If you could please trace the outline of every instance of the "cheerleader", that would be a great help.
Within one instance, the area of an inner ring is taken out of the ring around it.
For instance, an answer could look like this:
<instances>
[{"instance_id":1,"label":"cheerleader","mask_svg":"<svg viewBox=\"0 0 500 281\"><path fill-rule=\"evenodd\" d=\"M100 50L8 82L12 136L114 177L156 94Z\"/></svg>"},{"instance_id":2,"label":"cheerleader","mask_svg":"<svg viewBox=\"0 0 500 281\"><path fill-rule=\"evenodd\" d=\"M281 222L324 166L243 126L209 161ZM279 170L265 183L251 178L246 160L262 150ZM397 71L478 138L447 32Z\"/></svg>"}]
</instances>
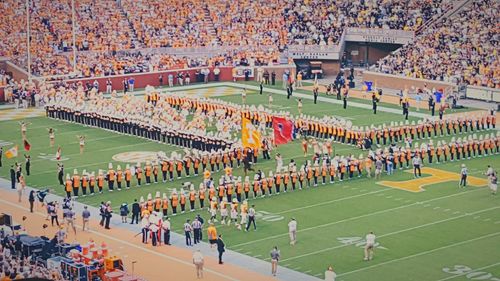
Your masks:
<instances>
[{"instance_id":1,"label":"cheerleader","mask_svg":"<svg viewBox=\"0 0 500 281\"><path fill-rule=\"evenodd\" d=\"M233 198L231 205L231 211L230 215L231 219L228 223L228 227L232 221L237 228L239 226L237 221L238 217L238 202L236 198Z\"/></svg>"},{"instance_id":2,"label":"cheerleader","mask_svg":"<svg viewBox=\"0 0 500 281\"><path fill-rule=\"evenodd\" d=\"M228 202L226 197L225 196L220 204L219 209L220 207L221 223L222 225L226 224L226 220L228 216ZM229 222L228 223L229 225Z\"/></svg>"},{"instance_id":3,"label":"cheerleader","mask_svg":"<svg viewBox=\"0 0 500 281\"><path fill-rule=\"evenodd\" d=\"M80 154L83 154L85 145L85 136L81 135L83 136L77 136L77 137L79 140Z\"/></svg>"},{"instance_id":4,"label":"cheerleader","mask_svg":"<svg viewBox=\"0 0 500 281\"><path fill-rule=\"evenodd\" d=\"M211 217L209 221L209 223L213 223L217 222L216 216L217 212L217 198L214 196L211 201L210 203L210 207L209 208Z\"/></svg>"},{"instance_id":5,"label":"cheerleader","mask_svg":"<svg viewBox=\"0 0 500 281\"><path fill-rule=\"evenodd\" d=\"M248 216L248 201L245 199L241 205L240 208L240 212L241 220L239 225L237 225L237 227L240 231L241 229L241 225L245 225L247 224Z\"/></svg>"},{"instance_id":6,"label":"cheerleader","mask_svg":"<svg viewBox=\"0 0 500 281\"><path fill-rule=\"evenodd\" d=\"M49 143L50 147L53 147L55 143L55 129L51 128L48 128L49 139Z\"/></svg>"},{"instance_id":7,"label":"cheerleader","mask_svg":"<svg viewBox=\"0 0 500 281\"><path fill-rule=\"evenodd\" d=\"M27 126L31 124L32 123L29 123L22 121L20 122L19 122L21 130L22 139L25 140L27 135Z\"/></svg>"}]
</instances>

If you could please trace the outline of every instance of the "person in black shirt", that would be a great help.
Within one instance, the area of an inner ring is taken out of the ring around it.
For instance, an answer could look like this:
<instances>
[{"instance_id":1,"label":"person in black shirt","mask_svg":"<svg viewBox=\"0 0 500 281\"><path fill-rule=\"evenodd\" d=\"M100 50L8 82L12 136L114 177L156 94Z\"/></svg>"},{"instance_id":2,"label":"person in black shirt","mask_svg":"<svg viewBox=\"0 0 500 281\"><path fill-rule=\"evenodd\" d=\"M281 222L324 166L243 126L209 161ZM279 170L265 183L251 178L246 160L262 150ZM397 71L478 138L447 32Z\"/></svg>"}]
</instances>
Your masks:
<instances>
[{"instance_id":1,"label":"person in black shirt","mask_svg":"<svg viewBox=\"0 0 500 281\"><path fill-rule=\"evenodd\" d=\"M132 219L130 224L134 224L134 220L135 220L135 224L138 224L138 222L140 211L140 206L136 199L135 199L133 204L132 205Z\"/></svg>"},{"instance_id":2,"label":"person in black shirt","mask_svg":"<svg viewBox=\"0 0 500 281\"><path fill-rule=\"evenodd\" d=\"M35 191L33 190L31 190L29 195L29 199L28 199L30 206L30 212L33 213L33 209L35 200Z\"/></svg>"},{"instance_id":3,"label":"person in black shirt","mask_svg":"<svg viewBox=\"0 0 500 281\"><path fill-rule=\"evenodd\" d=\"M58 162L57 166L58 170L58 177L59 183L60 185L64 185L64 180L63 182L64 174L64 168L63 164L59 164Z\"/></svg>"},{"instance_id":4,"label":"person in black shirt","mask_svg":"<svg viewBox=\"0 0 500 281\"><path fill-rule=\"evenodd\" d=\"M25 155L25 163L26 175L29 176L30 174L30 168L31 164L30 160L31 160L30 156L25 154L24 157Z\"/></svg>"},{"instance_id":5,"label":"person in black shirt","mask_svg":"<svg viewBox=\"0 0 500 281\"><path fill-rule=\"evenodd\" d=\"M222 235L219 235L216 244L217 242L217 248L219 260L219 264L223 264L222 257L222 256L225 251L225 244L222 239Z\"/></svg>"},{"instance_id":6,"label":"person in black shirt","mask_svg":"<svg viewBox=\"0 0 500 281\"><path fill-rule=\"evenodd\" d=\"M317 99L319 94L319 90L317 86L315 86L313 90L314 104L317 104Z\"/></svg>"},{"instance_id":7,"label":"person in black shirt","mask_svg":"<svg viewBox=\"0 0 500 281\"><path fill-rule=\"evenodd\" d=\"M274 70L273 70L271 74L271 81L272 85L275 85L276 79L276 74Z\"/></svg>"},{"instance_id":8,"label":"person in black shirt","mask_svg":"<svg viewBox=\"0 0 500 281\"><path fill-rule=\"evenodd\" d=\"M16 189L16 173L14 167L14 165L11 165L10 171L11 185L11 189Z\"/></svg>"}]
</instances>

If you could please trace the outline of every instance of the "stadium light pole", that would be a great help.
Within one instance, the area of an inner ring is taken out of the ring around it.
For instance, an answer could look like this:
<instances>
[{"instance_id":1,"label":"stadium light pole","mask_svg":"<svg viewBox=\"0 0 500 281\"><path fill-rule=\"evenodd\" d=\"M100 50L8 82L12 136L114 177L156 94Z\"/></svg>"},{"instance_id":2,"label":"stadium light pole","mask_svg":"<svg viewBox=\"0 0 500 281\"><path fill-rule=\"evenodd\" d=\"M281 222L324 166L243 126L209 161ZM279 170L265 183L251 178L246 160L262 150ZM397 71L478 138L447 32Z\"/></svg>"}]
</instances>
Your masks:
<instances>
[{"instance_id":1,"label":"stadium light pole","mask_svg":"<svg viewBox=\"0 0 500 281\"><path fill-rule=\"evenodd\" d=\"M72 33L73 49L73 73L76 74L76 32L75 9L75 2L76 1L72 0L72 27L73 35Z\"/></svg>"},{"instance_id":2,"label":"stadium light pole","mask_svg":"<svg viewBox=\"0 0 500 281\"><path fill-rule=\"evenodd\" d=\"M27 58L28 82L31 83L31 60L30 41L31 32L30 27L30 6L29 8L30 3L29 0L26 0L26 10L27 16L26 14L27 28L26 32L27 34Z\"/></svg>"}]
</instances>

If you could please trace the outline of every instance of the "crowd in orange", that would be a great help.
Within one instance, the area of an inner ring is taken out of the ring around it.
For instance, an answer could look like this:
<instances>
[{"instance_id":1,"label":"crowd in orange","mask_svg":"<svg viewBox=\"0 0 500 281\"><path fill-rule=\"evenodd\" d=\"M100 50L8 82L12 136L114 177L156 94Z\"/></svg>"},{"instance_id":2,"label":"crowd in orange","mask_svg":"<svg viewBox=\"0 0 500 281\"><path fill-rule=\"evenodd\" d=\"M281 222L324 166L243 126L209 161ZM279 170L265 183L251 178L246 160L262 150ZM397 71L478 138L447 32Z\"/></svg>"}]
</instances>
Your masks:
<instances>
[{"instance_id":1,"label":"crowd in orange","mask_svg":"<svg viewBox=\"0 0 500 281\"><path fill-rule=\"evenodd\" d=\"M185 68L193 66L230 65L246 64L250 61L258 65L279 64L281 52L288 46L299 44L334 45L338 43L345 27L358 27L409 30L417 30L430 20L448 10L453 5L451 0L413 0L339 1L334 5L328 0L313 1L309 0L263 1L236 0L230 3L222 0L199 1L195 0L175 0L166 5L160 0L139 0L101 1L84 0L75 2L76 27L77 75L82 77ZM414 77L459 82L468 84L499 88L498 55L493 38L495 27L494 17L498 12L498 2L490 0L474 0L473 7L424 31L415 42L379 62L378 71ZM40 76L58 75L72 73L73 26L71 16L71 0L34 0L30 2L31 56L31 73ZM26 11L25 2L13 0L6 0L0 3L3 12L0 27L0 55L12 58L19 65L27 67ZM158 48L162 47L181 48L201 47L214 49L208 54L187 57L152 51L144 52L144 48ZM231 50L224 49L216 50L222 46L236 47Z\"/></svg>"},{"instance_id":2,"label":"crowd in orange","mask_svg":"<svg viewBox=\"0 0 500 281\"><path fill-rule=\"evenodd\" d=\"M492 0L474 0L471 7L467 7L461 12L439 23L435 26L427 29L412 43L402 48L393 54L379 61L377 70L382 72L410 77L446 81L500 89L500 66L498 56L498 41L493 39L498 32L498 23L497 16L500 12L500 2Z\"/></svg>"}]
</instances>

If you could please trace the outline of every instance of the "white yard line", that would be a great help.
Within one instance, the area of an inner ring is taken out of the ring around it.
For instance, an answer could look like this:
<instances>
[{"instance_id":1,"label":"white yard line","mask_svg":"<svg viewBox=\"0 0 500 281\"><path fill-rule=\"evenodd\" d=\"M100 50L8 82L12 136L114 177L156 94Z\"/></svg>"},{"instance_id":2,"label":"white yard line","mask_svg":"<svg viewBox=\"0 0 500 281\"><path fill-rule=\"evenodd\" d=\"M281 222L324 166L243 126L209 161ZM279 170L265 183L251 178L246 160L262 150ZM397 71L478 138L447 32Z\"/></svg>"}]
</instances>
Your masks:
<instances>
[{"instance_id":1,"label":"white yard line","mask_svg":"<svg viewBox=\"0 0 500 281\"><path fill-rule=\"evenodd\" d=\"M384 189L378 190L365 193L341 198L328 201L320 202L322 203L313 204L302 207L295 208L286 210L286 211L277 212L276 214L284 214L296 211L312 208L325 205L328 205L332 203L338 202L355 198L359 197L378 193L390 190L393 188L386 188Z\"/></svg>"},{"instance_id":2,"label":"white yard line","mask_svg":"<svg viewBox=\"0 0 500 281\"><path fill-rule=\"evenodd\" d=\"M303 232L333 225L346 222L368 217L393 211L398 210L417 205L424 203L431 202L439 200L463 195L464 194L475 192L482 189L476 189L462 193L457 193L449 195L439 197L431 199L421 202L416 202L408 205L404 205L371 213L366 214L354 217L352 217L333 222L328 223L298 230L297 232ZM288 236L288 233L283 233L277 235L269 236L265 238L254 240L248 242L237 244L232 247L239 247L248 245L271 239Z\"/></svg>"},{"instance_id":3,"label":"white yard line","mask_svg":"<svg viewBox=\"0 0 500 281\"><path fill-rule=\"evenodd\" d=\"M500 206L496 206L498 207L494 207L466 214L436 221L404 229L384 234L377 237L381 238L390 236L417 229L418 229L434 225L458 219L477 214L486 212L500 208ZM285 259L282 260L282 262L287 261L318 254L319 253L325 252L349 246L352 244L346 244L327 248L305 254L300 255Z\"/></svg>"},{"instance_id":4,"label":"white yard line","mask_svg":"<svg viewBox=\"0 0 500 281\"><path fill-rule=\"evenodd\" d=\"M384 265L389 264L400 261L424 255L442 250L465 244L492 237L500 235L500 232L496 232L494 233L493 233L474 238L451 244L430 250L421 252L416 254L395 259L380 263L370 266L365 267L355 270L343 273L338 275L339 276L343 276L358 272L365 271L365 270L375 268ZM458 277L458 275L456 276L452 276L454 277ZM443 280L447 280L445 279L440 279Z\"/></svg>"}]
</instances>

